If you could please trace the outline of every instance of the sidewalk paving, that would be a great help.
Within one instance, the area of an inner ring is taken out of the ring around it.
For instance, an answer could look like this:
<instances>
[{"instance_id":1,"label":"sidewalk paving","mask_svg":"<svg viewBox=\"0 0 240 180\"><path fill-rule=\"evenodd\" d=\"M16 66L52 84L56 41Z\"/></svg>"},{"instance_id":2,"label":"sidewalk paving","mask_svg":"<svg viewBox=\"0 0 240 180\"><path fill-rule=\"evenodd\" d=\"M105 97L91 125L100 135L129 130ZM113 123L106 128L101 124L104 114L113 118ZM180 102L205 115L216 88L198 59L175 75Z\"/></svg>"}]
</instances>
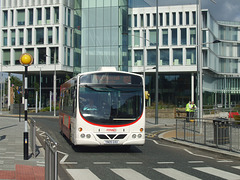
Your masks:
<instances>
[{"instance_id":1,"label":"sidewalk paving","mask_svg":"<svg viewBox=\"0 0 240 180\"><path fill-rule=\"evenodd\" d=\"M40 150L40 154L35 158L30 156L31 154L31 150L29 147L29 159L24 161L23 150L23 143L24 121L20 122L18 117L8 117L0 117L0 179L5 179L28 180L32 180L30 179L39 180L44 179L45 173L44 174L45 168L45 162L44 155Z\"/></svg>"}]
</instances>

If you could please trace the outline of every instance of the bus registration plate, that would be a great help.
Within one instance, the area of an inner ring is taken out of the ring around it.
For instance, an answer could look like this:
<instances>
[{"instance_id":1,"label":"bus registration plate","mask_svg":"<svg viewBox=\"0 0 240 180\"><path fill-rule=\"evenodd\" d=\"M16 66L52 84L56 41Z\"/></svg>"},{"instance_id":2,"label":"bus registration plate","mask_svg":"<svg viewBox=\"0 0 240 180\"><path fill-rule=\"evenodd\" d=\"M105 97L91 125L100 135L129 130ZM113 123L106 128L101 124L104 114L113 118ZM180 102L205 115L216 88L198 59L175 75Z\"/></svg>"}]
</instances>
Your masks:
<instances>
[{"instance_id":1,"label":"bus registration plate","mask_svg":"<svg viewBox=\"0 0 240 180\"><path fill-rule=\"evenodd\" d=\"M118 144L120 142L117 140L105 140L104 143L107 144Z\"/></svg>"}]
</instances>

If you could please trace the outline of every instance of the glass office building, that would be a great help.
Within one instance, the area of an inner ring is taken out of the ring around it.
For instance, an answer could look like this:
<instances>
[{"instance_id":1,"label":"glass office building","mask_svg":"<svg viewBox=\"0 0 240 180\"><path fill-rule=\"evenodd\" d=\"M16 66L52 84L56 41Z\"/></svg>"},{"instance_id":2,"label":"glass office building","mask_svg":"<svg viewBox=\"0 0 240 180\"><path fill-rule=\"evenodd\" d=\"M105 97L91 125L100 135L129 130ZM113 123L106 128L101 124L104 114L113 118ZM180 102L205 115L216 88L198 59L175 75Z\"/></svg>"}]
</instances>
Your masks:
<instances>
[{"instance_id":1,"label":"glass office building","mask_svg":"<svg viewBox=\"0 0 240 180\"><path fill-rule=\"evenodd\" d=\"M187 101L191 99L197 101L198 80L198 55L197 48L199 44L198 39L197 6L191 0L187 5L179 2L168 4L164 2L159 3L158 14L156 14L155 1L133 0L18 0L1 0L1 6L0 57L2 72L24 74L24 69L19 63L18 59L21 54L27 52L33 55L34 59L33 65L29 67L29 72L30 104L35 104L35 98L36 84L41 85L42 97L42 106L48 106L50 101L49 92L53 90L53 75L55 70L57 74L57 96L59 96L60 84L70 77L78 73L97 70L100 66L113 66L120 70L143 74L145 69L145 78L146 88L151 94L150 104L153 105L155 98L156 34L156 27L157 23L159 32L158 61L159 68L158 77L159 85L158 90L160 103L180 107L184 107ZM240 104L240 36L239 32L240 22L223 22L215 21L208 10L202 10L202 39L203 45L202 49L203 83L203 105L219 105L225 107L231 105ZM214 44L210 43L218 39L222 43Z\"/></svg>"}]
</instances>

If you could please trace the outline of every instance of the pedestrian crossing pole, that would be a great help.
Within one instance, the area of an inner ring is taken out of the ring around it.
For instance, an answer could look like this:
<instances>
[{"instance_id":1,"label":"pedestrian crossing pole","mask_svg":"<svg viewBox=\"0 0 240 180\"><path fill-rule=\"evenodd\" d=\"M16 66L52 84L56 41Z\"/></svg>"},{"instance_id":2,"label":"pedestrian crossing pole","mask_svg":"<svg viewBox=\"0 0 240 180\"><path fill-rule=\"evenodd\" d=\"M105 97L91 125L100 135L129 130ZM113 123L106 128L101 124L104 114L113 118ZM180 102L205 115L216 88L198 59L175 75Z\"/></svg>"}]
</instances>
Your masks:
<instances>
[{"instance_id":1,"label":"pedestrian crossing pole","mask_svg":"<svg viewBox=\"0 0 240 180\"><path fill-rule=\"evenodd\" d=\"M20 63L25 67L24 80L24 103L25 121L25 126L23 136L23 146L24 160L28 160L28 135L27 124L27 120L28 100L27 102L28 98L28 66L30 66L32 64L33 60L33 58L31 54L25 53L20 56Z\"/></svg>"}]
</instances>

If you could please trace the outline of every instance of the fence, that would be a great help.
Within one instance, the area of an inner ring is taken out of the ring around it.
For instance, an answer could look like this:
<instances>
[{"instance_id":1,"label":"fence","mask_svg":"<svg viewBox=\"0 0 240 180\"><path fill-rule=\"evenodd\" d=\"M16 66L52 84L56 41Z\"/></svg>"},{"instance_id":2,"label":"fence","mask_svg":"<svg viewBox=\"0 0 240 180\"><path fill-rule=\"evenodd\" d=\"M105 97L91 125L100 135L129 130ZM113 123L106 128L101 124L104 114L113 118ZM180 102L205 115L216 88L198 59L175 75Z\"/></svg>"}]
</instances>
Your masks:
<instances>
[{"instance_id":1,"label":"fence","mask_svg":"<svg viewBox=\"0 0 240 180\"><path fill-rule=\"evenodd\" d=\"M228 150L240 153L240 125L235 121L230 121L227 119L220 118L212 119L203 119L200 121L196 118L195 117L193 121L187 123L185 119L176 119L176 139L182 140L195 143L202 144L208 146L216 147L222 149Z\"/></svg>"},{"instance_id":2,"label":"fence","mask_svg":"<svg viewBox=\"0 0 240 180\"><path fill-rule=\"evenodd\" d=\"M57 165L58 161L57 154L57 144L50 135L46 133L45 145L45 180L57 180L58 178L58 169Z\"/></svg>"}]
</instances>

